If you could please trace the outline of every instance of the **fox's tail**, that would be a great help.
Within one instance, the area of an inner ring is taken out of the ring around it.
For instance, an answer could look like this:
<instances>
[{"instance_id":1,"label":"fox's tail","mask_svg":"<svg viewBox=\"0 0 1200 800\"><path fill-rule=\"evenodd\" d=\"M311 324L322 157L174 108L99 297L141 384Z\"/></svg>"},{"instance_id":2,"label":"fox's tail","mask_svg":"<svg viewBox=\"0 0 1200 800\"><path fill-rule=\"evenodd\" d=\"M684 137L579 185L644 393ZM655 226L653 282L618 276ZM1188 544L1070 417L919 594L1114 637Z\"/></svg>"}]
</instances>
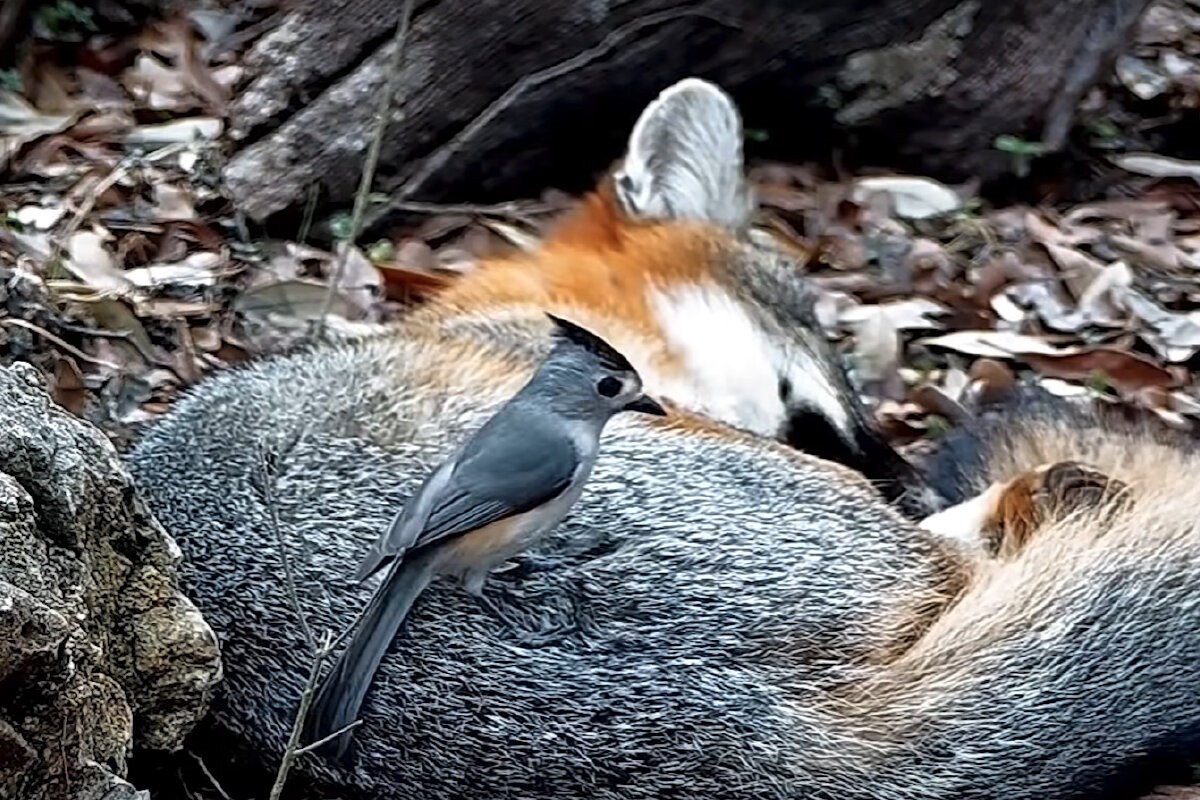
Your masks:
<instances>
[{"instance_id":1,"label":"fox's tail","mask_svg":"<svg viewBox=\"0 0 1200 800\"><path fill-rule=\"evenodd\" d=\"M1040 463L1079 460L1128 485L1129 495L1047 519L1013 559L984 561L960 596L913 647L871 679L835 701L841 719L879 798L1087 798L1127 796L1179 777L1162 771L1200 752L1200 455L1170 444L1147 427L1084 427L1077 415L1057 414L999 427L981 439L979 484L1007 479Z\"/></svg>"}]
</instances>

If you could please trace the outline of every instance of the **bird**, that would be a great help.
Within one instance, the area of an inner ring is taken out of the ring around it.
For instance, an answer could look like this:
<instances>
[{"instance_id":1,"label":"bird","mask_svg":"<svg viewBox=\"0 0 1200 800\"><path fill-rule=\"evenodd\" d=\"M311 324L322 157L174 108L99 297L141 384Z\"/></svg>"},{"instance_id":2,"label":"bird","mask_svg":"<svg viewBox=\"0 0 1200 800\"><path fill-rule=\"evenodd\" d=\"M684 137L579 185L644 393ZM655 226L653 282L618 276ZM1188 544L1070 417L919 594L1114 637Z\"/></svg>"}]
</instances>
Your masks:
<instances>
[{"instance_id":1,"label":"bird","mask_svg":"<svg viewBox=\"0 0 1200 800\"><path fill-rule=\"evenodd\" d=\"M427 476L361 561L353 579L362 583L387 567L386 575L358 620L348 642L320 686L305 721L310 741L325 739L354 722L379 665L419 595L439 575L458 575L466 591L480 599L491 571L554 529L579 498L597 460L602 432L610 419L624 411L666 417L665 407L645 392L639 373L621 353L595 333L558 315L546 313L552 324L552 347L528 381L461 445ZM350 742L349 730L331 739L337 759L344 757Z\"/></svg>"}]
</instances>

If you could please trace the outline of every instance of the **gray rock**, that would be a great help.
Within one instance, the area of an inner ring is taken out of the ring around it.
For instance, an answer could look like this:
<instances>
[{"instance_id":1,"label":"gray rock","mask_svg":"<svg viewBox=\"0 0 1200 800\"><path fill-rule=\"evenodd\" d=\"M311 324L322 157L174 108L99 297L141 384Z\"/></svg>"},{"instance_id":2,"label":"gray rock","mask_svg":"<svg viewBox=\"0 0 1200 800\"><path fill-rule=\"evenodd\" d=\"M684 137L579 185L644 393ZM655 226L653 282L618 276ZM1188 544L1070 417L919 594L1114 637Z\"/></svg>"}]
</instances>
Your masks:
<instances>
[{"instance_id":1,"label":"gray rock","mask_svg":"<svg viewBox=\"0 0 1200 800\"><path fill-rule=\"evenodd\" d=\"M136 496L129 474L112 445L100 431L53 403L36 368L21 363L0 370L0 688L0 798L35 800L121 800L148 797L124 781L125 763L133 747L173 751L207 710L214 687L223 675L216 635L190 601L178 591L179 549Z\"/></svg>"}]
</instances>

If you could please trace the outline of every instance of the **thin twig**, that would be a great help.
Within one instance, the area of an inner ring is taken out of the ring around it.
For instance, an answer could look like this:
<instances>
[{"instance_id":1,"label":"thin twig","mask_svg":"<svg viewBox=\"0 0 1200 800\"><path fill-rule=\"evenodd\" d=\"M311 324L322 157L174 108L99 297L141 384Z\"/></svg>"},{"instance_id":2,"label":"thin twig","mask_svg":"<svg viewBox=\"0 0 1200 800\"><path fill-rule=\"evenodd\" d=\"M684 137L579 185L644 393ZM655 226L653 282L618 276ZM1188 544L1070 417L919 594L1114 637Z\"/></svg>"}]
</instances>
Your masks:
<instances>
[{"instance_id":1,"label":"thin twig","mask_svg":"<svg viewBox=\"0 0 1200 800\"><path fill-rule=\"evenodd\" d=\"M318 182L315 181L309 185L306 202L301 223L300 229L297 235L297 241L300 245L305 243L310 233L317 203L320 187Z\"/></svg>"},{"instance_id":2,"label":"thin twig","mask_svg":"<svg viewBox=\"0 0 1200 800\"><path fill-rule=\"evenodd\" d=\"M105 177L99 180L88 192L63 230L53 241L51 253L51 261L60 258L67 248L66 244L80 226L86 217L94 208L100 197L125 176L134 163L131 158L127 157L120 160Z\"/></svg>"},{"instance_id":3,"label":"thin twig","mask_svg":"<svg viewBox=\"0 0 1200 800\"><path fill-rule=\"evenodd\" d=\"M287 438L277 450L275 469L268 461L266 451L260 448L259 455L262 475L261 490L284 565L285 579L290 602L300 621L313 656L303 694L293 722L288 741L270 793L270 800L279 800L291 769L298 758L357 725L359 720L320 740L301 748L300 741L308 713L318 691L321 669L327 659L358 625L369 604L335 637L329 631L324 634L322 643L318 645L300 600L295 574L283 535L275 495L276 485L275 478L279 465L298 445L306 430L301 428Z\"/></svg>"},{"instance_id":4,"label":"thin twig","mask_svg":"<svg viewBox=\"0 0 1200 800\"><path fill-rule=\"evenodd\" d=\"M320 671L332 645L327 633L326 641L317 652L311 666L297 713L295 717L284 754L269 795L269 800L277 800L281 797L289 773L300 753L299 743L304 723L318 689Z\"/></svg>"},{"instance_id":5,"label":"thin twig","mask_svg":"<svg viewBox=\"0 0 1200 800\"><path fill-rule=\"evenodd\" d=\"M363 720L357 719L352 722L325 736L309 744L299 748L296 752L298 756L312 751L337 738L346 732L360 725Z\"/></svg>"},{"instance_id":6,"label":"thin twig","mask_svg":"<svg viewBox=\"0 0 1200 800\"><path fill-rule=\"evenodd\" d=\"M551 213L558 209L557 204L542 202L505 202L493 204L437 203L417 201L397 201L389 206L390 210L418 214L456 214L473 216L496 217L521 221L529 221L532 216Z\"/></svg>"},{"instance_id":7,"label":"thin twig","mask_svg":"<svg viewBox=\"0 0 1200 800\"><path fill-rule=\"evenodd\" d=\"M268 510L269 522L276 540L284 567L285 581L290 600L299 619L306 642L315 657L319 654L317 643L300 600L294 571L284 536L274 495L275 483L275 472L268 463L265 452L260 449L259 460L263 483L263 498Z\"/></svg>"},{"instance_id":8,"label":"thin twig","mask_svg":"<svg viewBox=\"0 0 1200 800\"><path fill-rule=\"evenodd\" d=\"M415 0L405 0L395 34L395 44L384 87L380 97L374 133L365 161L352 212L350 230L345 247L340 248L334 274L331 279L316 325L316 338L320 338L324 332L325 322L338 291L346 266L349 251L357 241L365 215L367 199L370 193L388 121L393 95L396 91L403 60Z\"/></svg>"},{"instance_id":9,"label":"thin twig","mask_svg":"<svg viewBox=\"0 0 1200 800\"><path fill-rule=\"evenodd\" d=\"M197 764L211 785L223 800L234 800L232 798L209 769L203 760L195 753L191 753L192 758Z\"/></svg>"},{"instance_id":10,"label":"thin twig","mask_svg":"<svg viewBox=\"0 0 1200 800\"><path fill-rule=\"evenodd\" d=\"M59 325L61 329L89 337L109 339L124 341L134 348L145 361L150 364L157 364L158 360L153 353L146 349L145 345L141 342L129 330L106 330L64 322Z\"/></svg>"},{"instance_id":11,"label":"thin twig","mask_svg":"<svg viewBox=\"0 0 1200 800\"><path fill-rule=\"evenodd\" d=\"M31 331L51 341L67 352L86 362L116 370L120 370L121 366L109 361L91 356L71 345L59 337L40 327L23 319L15 318L0 318L0 325L7 326L20 327Z\"/></svg>"}]
</instances>

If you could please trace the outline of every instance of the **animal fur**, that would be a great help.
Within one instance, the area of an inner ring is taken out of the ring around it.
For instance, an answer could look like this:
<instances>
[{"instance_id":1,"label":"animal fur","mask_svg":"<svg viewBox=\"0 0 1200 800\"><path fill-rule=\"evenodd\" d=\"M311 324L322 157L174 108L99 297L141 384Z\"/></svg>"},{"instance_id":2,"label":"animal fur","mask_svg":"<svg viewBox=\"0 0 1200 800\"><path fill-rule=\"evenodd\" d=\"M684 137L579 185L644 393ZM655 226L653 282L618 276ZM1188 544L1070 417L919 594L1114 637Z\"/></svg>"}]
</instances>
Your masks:
<instances>
[{"instance_id":1,"label":"animal fur","mask_svg":"<svg viewBox=\"0 0 1200 800\"><path fill-rule=\"evenodd\" d=\"M728 187L736 110L715 87L690 80L671 89L645 112L668 116L640 125L622 170L539 254L489 267L386 334L230 370L204 381L147 434L130 457L131 470L152 508L185 550L187 588L223 641L226 679L198 746L207 740L210 767L239 752L239 777L275 769L312 660L288 592L279 540L283 541L311 627L337 633L350 623L374 587L351 582L354 566L422 476L522 383L532 364L534 311L551 310L591 328L628 354L653 392L675 387L670 420L618 419L608 428L594 475L573 513L538 550L491 578L485 594L509 619L498 620L450 581L435 583L416 605L366 700L348 764L304 757L293 795L347 798L697 798L885 800L1087 798L1137 789L1143 762L1194 751L1200 714L1200 614L1193 582L1200 560L1198 457L1085 419L1067 427L1051 408L972 440L966 432L931 470L953 502L1043 463L1077 458L1123 480L1135 496L1118 514L1082 513L1046 519L1012 559L991 559L914 524L857 472L783 444L790 412L760 364L737 363L732 349L703 364L661 324L713 304L725 322L752 308L737 336L790 381L795 404L852 456L860 429L839 368L822 349L785 254L751 242L736 210L743 186ZM706 299L640 318L614 297L637 295L648 275L671 286L675 275ZM728 265L724 279L696 279L697 263ZM706 406L705 388L730 401ZM754 432L752 419L779 421Z\"/></svg>"}]
</instances>

